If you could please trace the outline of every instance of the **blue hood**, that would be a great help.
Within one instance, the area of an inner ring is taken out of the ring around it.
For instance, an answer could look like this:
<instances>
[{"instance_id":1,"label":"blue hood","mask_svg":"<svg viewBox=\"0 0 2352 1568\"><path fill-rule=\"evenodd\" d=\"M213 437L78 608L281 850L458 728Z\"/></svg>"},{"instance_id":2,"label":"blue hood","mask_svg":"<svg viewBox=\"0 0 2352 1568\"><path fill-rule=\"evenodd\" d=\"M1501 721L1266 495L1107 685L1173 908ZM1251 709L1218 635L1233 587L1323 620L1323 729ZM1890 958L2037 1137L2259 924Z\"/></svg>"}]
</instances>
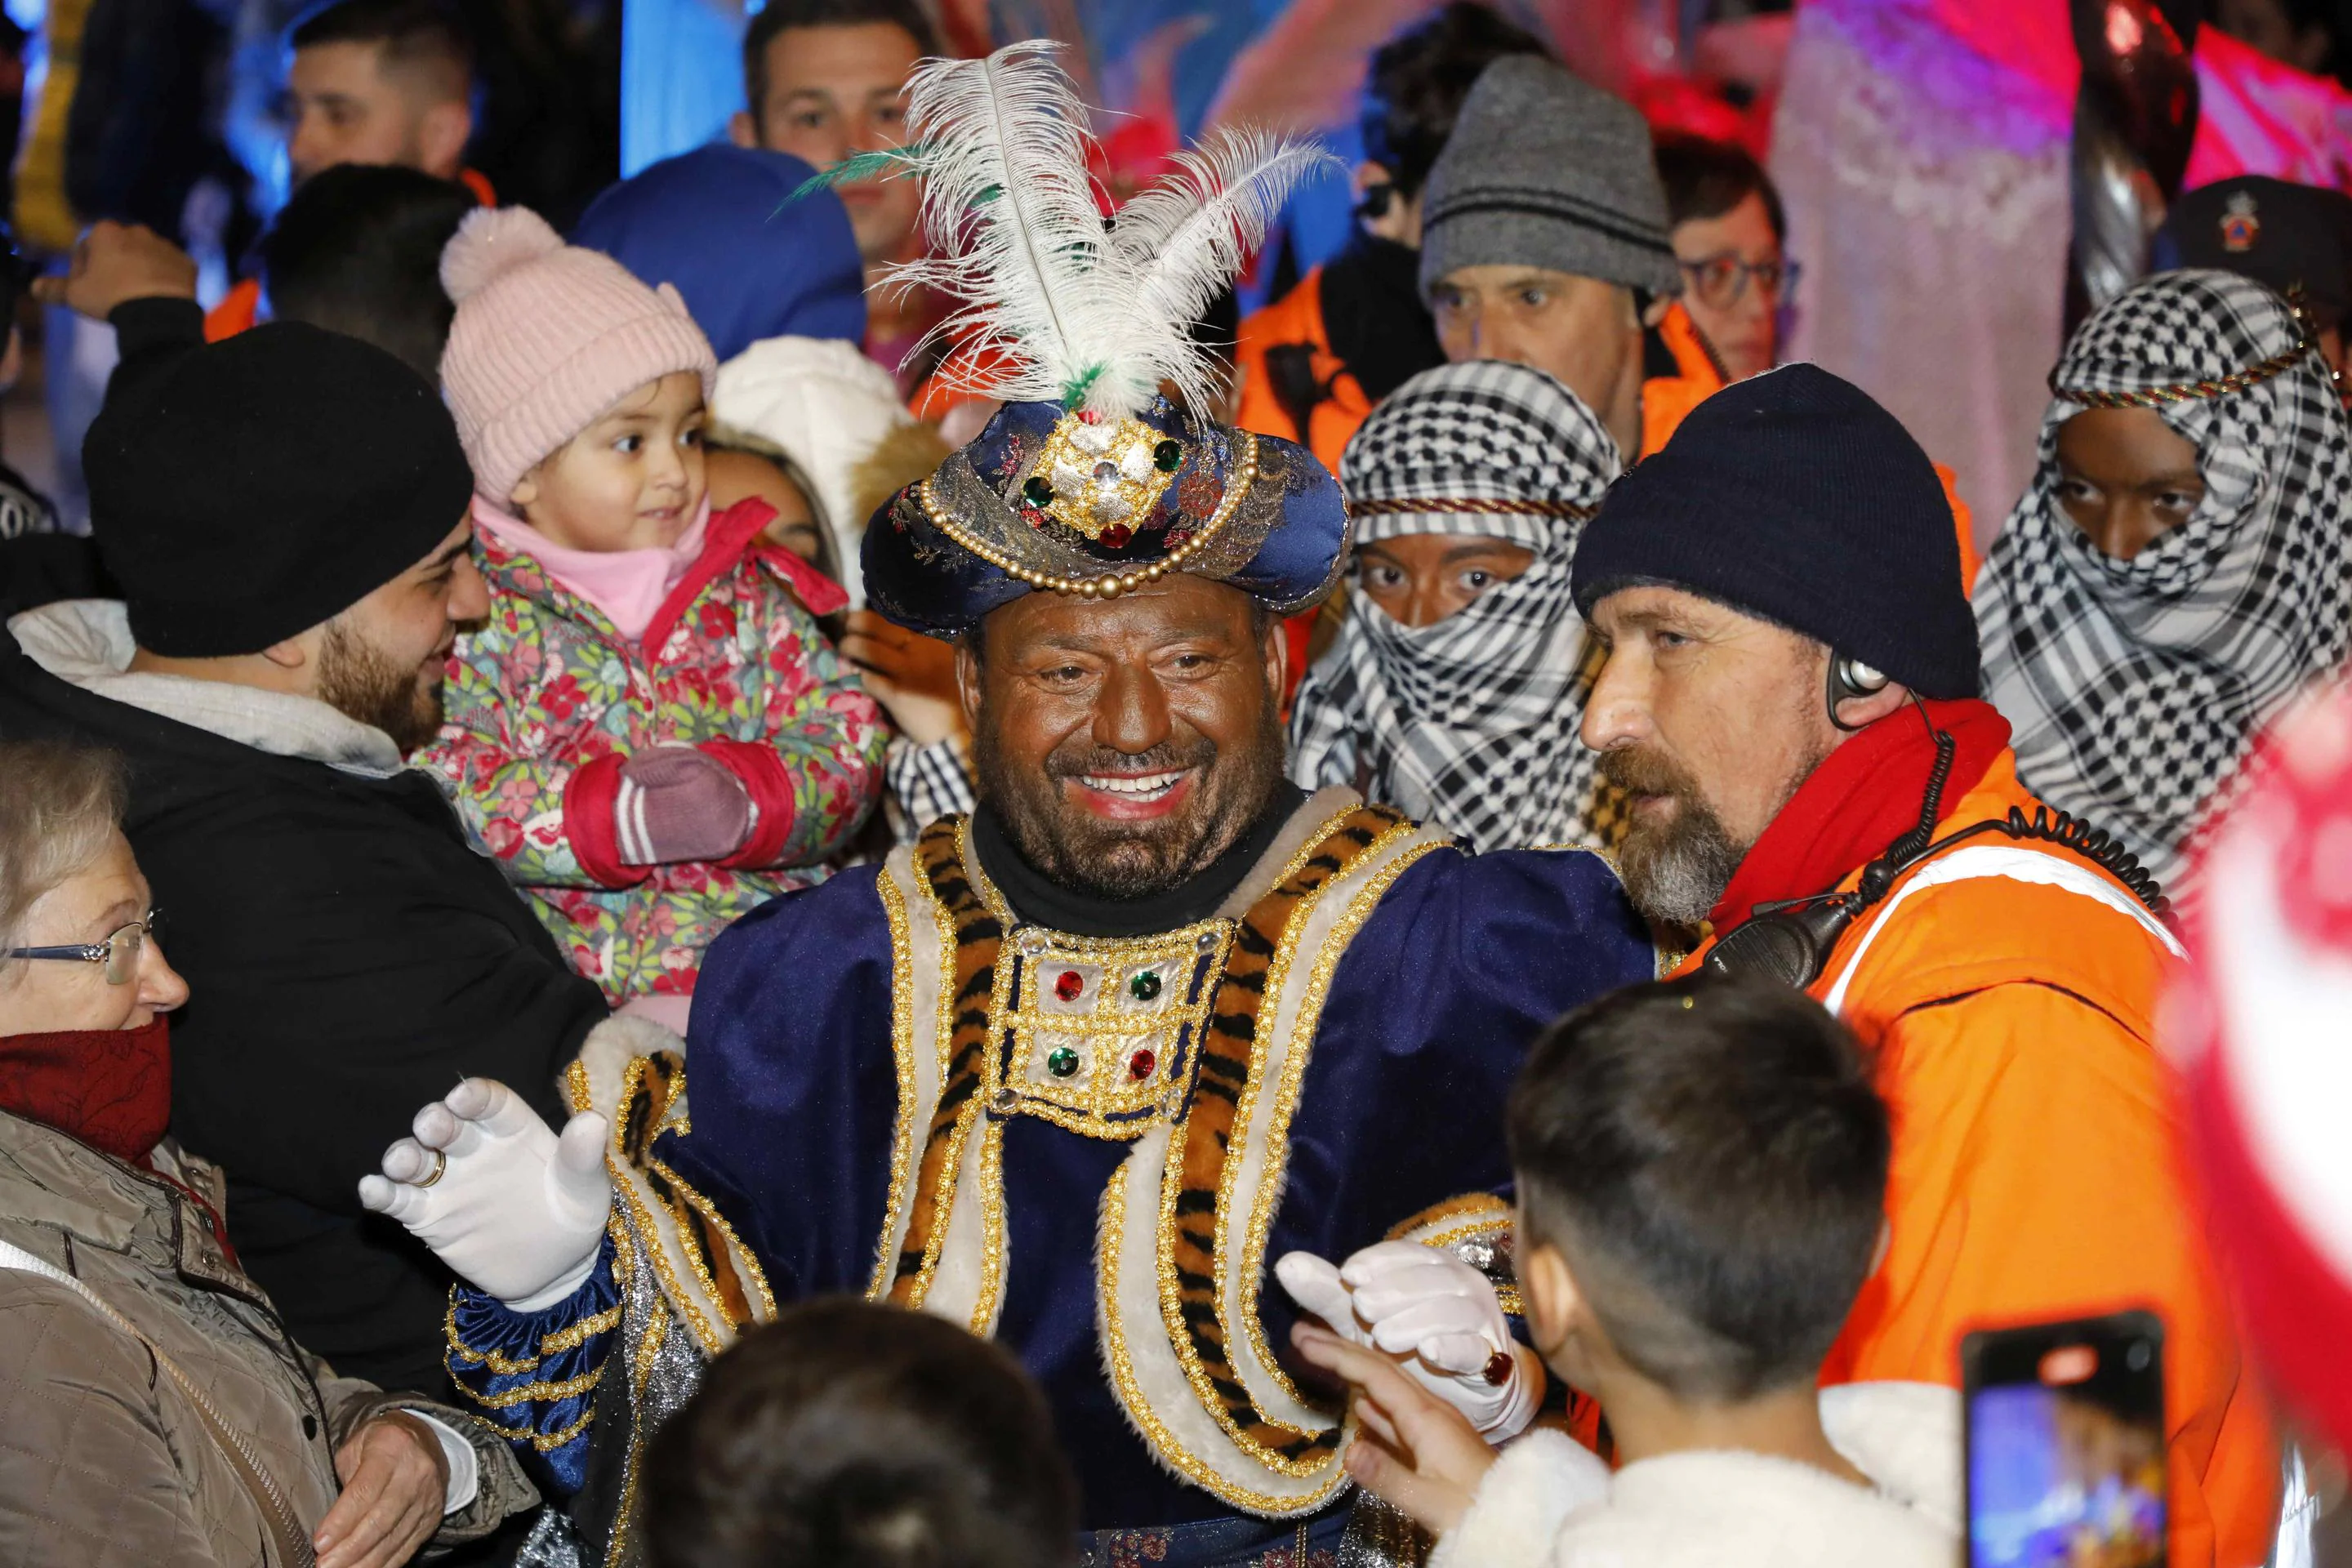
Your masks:
<instances>
[{"instance_id":1,"label":"blue hood","mask_svg":"<svg viewBox=\"0 0 2352 1568\"><path fill-rule=\"evenodd\" d=\"M760 340L789 335L863 342L866 324L862 263L845 205L830 189L792 198L815 174L808 163L784 153L714 143L656 163L603 192L582 216L572 242L612 256L649 286L667 281L677 288L723 363Z\"/></svg>"}]
</instances>

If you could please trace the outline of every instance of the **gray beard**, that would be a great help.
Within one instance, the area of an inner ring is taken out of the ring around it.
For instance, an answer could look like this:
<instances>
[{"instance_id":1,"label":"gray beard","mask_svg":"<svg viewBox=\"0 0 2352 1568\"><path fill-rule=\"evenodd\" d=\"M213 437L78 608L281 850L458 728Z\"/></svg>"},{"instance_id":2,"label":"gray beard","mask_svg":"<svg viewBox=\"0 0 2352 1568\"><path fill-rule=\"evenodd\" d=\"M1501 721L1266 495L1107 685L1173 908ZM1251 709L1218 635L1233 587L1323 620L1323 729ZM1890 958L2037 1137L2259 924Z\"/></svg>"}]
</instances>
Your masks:
<instances>
[{"instance_id":1,"label":"gray beard","mask_svg":"<svg viewBox=\"0 0 2352 1568\"><path fill-rule=\"evenodd\" d=\"M1680 819L1664 833L1629 836L1621 847L1622 874L1628 896L1644 918L1658 925L1691 929L1705 921L1722 896L1747 851L1732 842L1716 816L1690 796L1683 798Z\"/></svg>"}]
</instances>

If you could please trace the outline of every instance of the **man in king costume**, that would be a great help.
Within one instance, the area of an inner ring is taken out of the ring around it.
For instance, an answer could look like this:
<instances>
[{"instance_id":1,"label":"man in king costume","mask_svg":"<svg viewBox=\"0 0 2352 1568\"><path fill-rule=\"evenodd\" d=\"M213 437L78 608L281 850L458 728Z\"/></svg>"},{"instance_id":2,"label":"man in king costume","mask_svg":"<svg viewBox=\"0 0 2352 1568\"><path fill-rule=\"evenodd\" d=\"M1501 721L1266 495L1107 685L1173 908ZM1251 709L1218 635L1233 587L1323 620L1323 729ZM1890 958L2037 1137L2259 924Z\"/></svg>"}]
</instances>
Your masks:
<instances>
[{"instance_id":1,"label":"man in king costume","mask_svg":"<svg viewBox=\"0 0 2352 1568\"><path fill-rule=\"evenodd\" d=\"M1508 1268L1501 1105L1524 1049L1563 1010L1654 971L1651 942L1604 860L1575 850L1478 853L1340 788L1307 795L1283 777L1281 618L1321 600L1341 570L1351 530L1337 484L1303 447L1201 421L1209 369L1186 329L1318 153L1248 135L1210 145L1106 226L1087 180L1085 111L1039 45L929 66L911 85L911 140L940 257L918 275L970 303L950 330L981 338L1001 409L979 438L877 515L862 557L871 603L900 626L956 640L982 804L890 856L771 903L733 926L709 952L686 1044L646 1024L606 1030L567 1076L573 1117L558 1137L503 1087L474 1079L424 1112L362 1196L410 1226L467 1279L448 1321L451 1372L572 1499L571 1538L539 1541L543 1561L634 1562L631 1510L646 1436L691 1392L707 1360L791 1300L850 1291L948 1317L1012 1347L1043 1384L1082 1483L1087 1561L1214 1565L1334 1561L1348 1525L1343 1402L1300 1385L1284 1362L1296 1310L1266 1268L1293 1249L1337 1258L1394 1237L1453 1250L1352 1323L1484 1418L1523 1420L1537 1380L1500 1318L1463 1324L1456 1268Z\"/></svg>"}]
</instances>

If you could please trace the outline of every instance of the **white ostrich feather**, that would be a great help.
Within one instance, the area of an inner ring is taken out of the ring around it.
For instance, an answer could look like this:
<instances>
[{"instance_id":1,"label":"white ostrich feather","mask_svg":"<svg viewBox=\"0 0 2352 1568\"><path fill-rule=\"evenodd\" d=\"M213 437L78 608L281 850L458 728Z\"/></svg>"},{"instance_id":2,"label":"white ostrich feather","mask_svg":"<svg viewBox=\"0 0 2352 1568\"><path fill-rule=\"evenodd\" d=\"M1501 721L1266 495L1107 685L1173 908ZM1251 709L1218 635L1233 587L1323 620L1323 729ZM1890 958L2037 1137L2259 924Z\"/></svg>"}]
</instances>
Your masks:
<instances>
[{"instance_id":1,"label":"white ostrich feather","mask_svg":"<svg viewBox=\"0 0 2352 1568\"><path fill-rule=\"evenodd\" d=\"M1151 388L1126 385L1124 374L1136 365L1132 302L1118 286L1118 268L1104 265L1110 246L1087 168L1087 110L1066 75L1050 62L1057 44L1037 40L1010 46L981 60L934 60L920 68L908 85L908 128L926 184L923 202L935 255L897 270L895 279L932 287L961 302L938 332L968 343L992 395L1010 401L1070 401L1107 415L1129 414L1148 404Z\"/></svg>"},{"instance_id":2,"label":"white ostrich feather","mask_svg":"<svg viewBox=\"0 0 2352 1568\"><path fill-rule=\"evenodd\" d=\"M1169 323L1193 353L1187 328L1240 271L1263 242L1296 185L1325 165L1340 168L1339 162L1318 145L1260 131L1220 128L1201 147L1176 154L1178 167L1133 196L1118 215L1112 242L1124 268L1131 269L1137 310L1150 321ZM1166 373L1181 385L1183 377L1171 370Z\"/></svg>"},{"instance_id":3,"label":"white ostrich feather","mask_svg":"<svg viewBox=\"0 0 2352 1568\"><path fill-rule=\"evenodd\" d=\"M982 60L933 60L918 70L908 87L909 168L925 178L924 214L935 254L893 270L892 281L934 288L960 303L934 333L964 343L966 384L1003 401L1050 401L1114 418L1142 413L1166 382L1193 408L1212 406L1215 366L1189 331L1192 321L1240 268L1297 181L1328 154L1272 136L1226 132L1133 200L1114 226L1105 224L1087 161L1091 133L1085 103L1052 58L1059 45L1037 39L1010 46Z\"/></svg>"}]
</instances>

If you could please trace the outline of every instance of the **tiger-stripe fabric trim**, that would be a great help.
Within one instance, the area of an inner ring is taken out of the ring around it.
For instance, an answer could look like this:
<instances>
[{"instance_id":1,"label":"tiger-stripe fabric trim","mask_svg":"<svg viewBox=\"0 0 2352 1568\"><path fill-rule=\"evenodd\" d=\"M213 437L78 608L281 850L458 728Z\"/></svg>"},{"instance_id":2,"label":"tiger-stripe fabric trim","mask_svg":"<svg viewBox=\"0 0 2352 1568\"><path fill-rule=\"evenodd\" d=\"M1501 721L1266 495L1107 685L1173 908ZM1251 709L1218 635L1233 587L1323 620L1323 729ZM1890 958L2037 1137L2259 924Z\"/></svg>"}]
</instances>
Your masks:
<instances>
[{"instance_id":1,"label":"tiger-stripe fabric trim","mask_svg":"<svg viewBox=\"0 0 2352 1568\"><path fill-rule=\"evenodd\" d=\"M1176 1286L1168 1324L1182 1360L1199 1370L1214 1402L1212 1410L1239 1444L1294 1474L1308 1473L1328 1460L1340 1440L1337 1429L1311 1434L1265 1417L1233 1366L1221 1292L1225 1174L1238 1109L1249 1084L1268 973L1297 913L1391 831L1405 824L1401 813L1370 805L1349 812L1293 873L1255 903L1240 921L1203 1037L1191 1102L1171 1156L1178 1182L1163 1210L1172 1219L1161 1239Z\"/></svg>"},{"instance_id":2,"label":"tiger-stripe fabric trim","mask_svg":"<svg viewBox=\"0 0 2352 1568\"><path fill-rule=\"evenodd\" d=\"M974 886L961 855L961 817L937 820L923 831L915 847L916 864L935 901L947 911L955 933L949 972L952 986L946 1070L922 1146L909 1217L887 1298L897 1304L919 1310L936 1270L954 1205L963 1147L983 1108L981 1095L991 1037L991 1021L1003 927Z\"/></svg>"},{"instance_id":3,"label":"tiger-stripe fabric trim","mask_svg":"<svg viewBox=\"0 0 2352 1568\"><path fill-rule=\"evenodd\" d=\"M706 1196L653 1153L660 1133L688 1129L688 1086L683 1043L668 1032L635 1020L614 1019L598 1027L566 1073L567 1097L573 1110L594 1110L607 1118L612 1128L605 1156L618 1210L624 1213L666 1300L706 1355L716 1356L730 1345L742 1328L774 1318L777 1305L759 1262Z\"/></svg>"}]
</instances>

